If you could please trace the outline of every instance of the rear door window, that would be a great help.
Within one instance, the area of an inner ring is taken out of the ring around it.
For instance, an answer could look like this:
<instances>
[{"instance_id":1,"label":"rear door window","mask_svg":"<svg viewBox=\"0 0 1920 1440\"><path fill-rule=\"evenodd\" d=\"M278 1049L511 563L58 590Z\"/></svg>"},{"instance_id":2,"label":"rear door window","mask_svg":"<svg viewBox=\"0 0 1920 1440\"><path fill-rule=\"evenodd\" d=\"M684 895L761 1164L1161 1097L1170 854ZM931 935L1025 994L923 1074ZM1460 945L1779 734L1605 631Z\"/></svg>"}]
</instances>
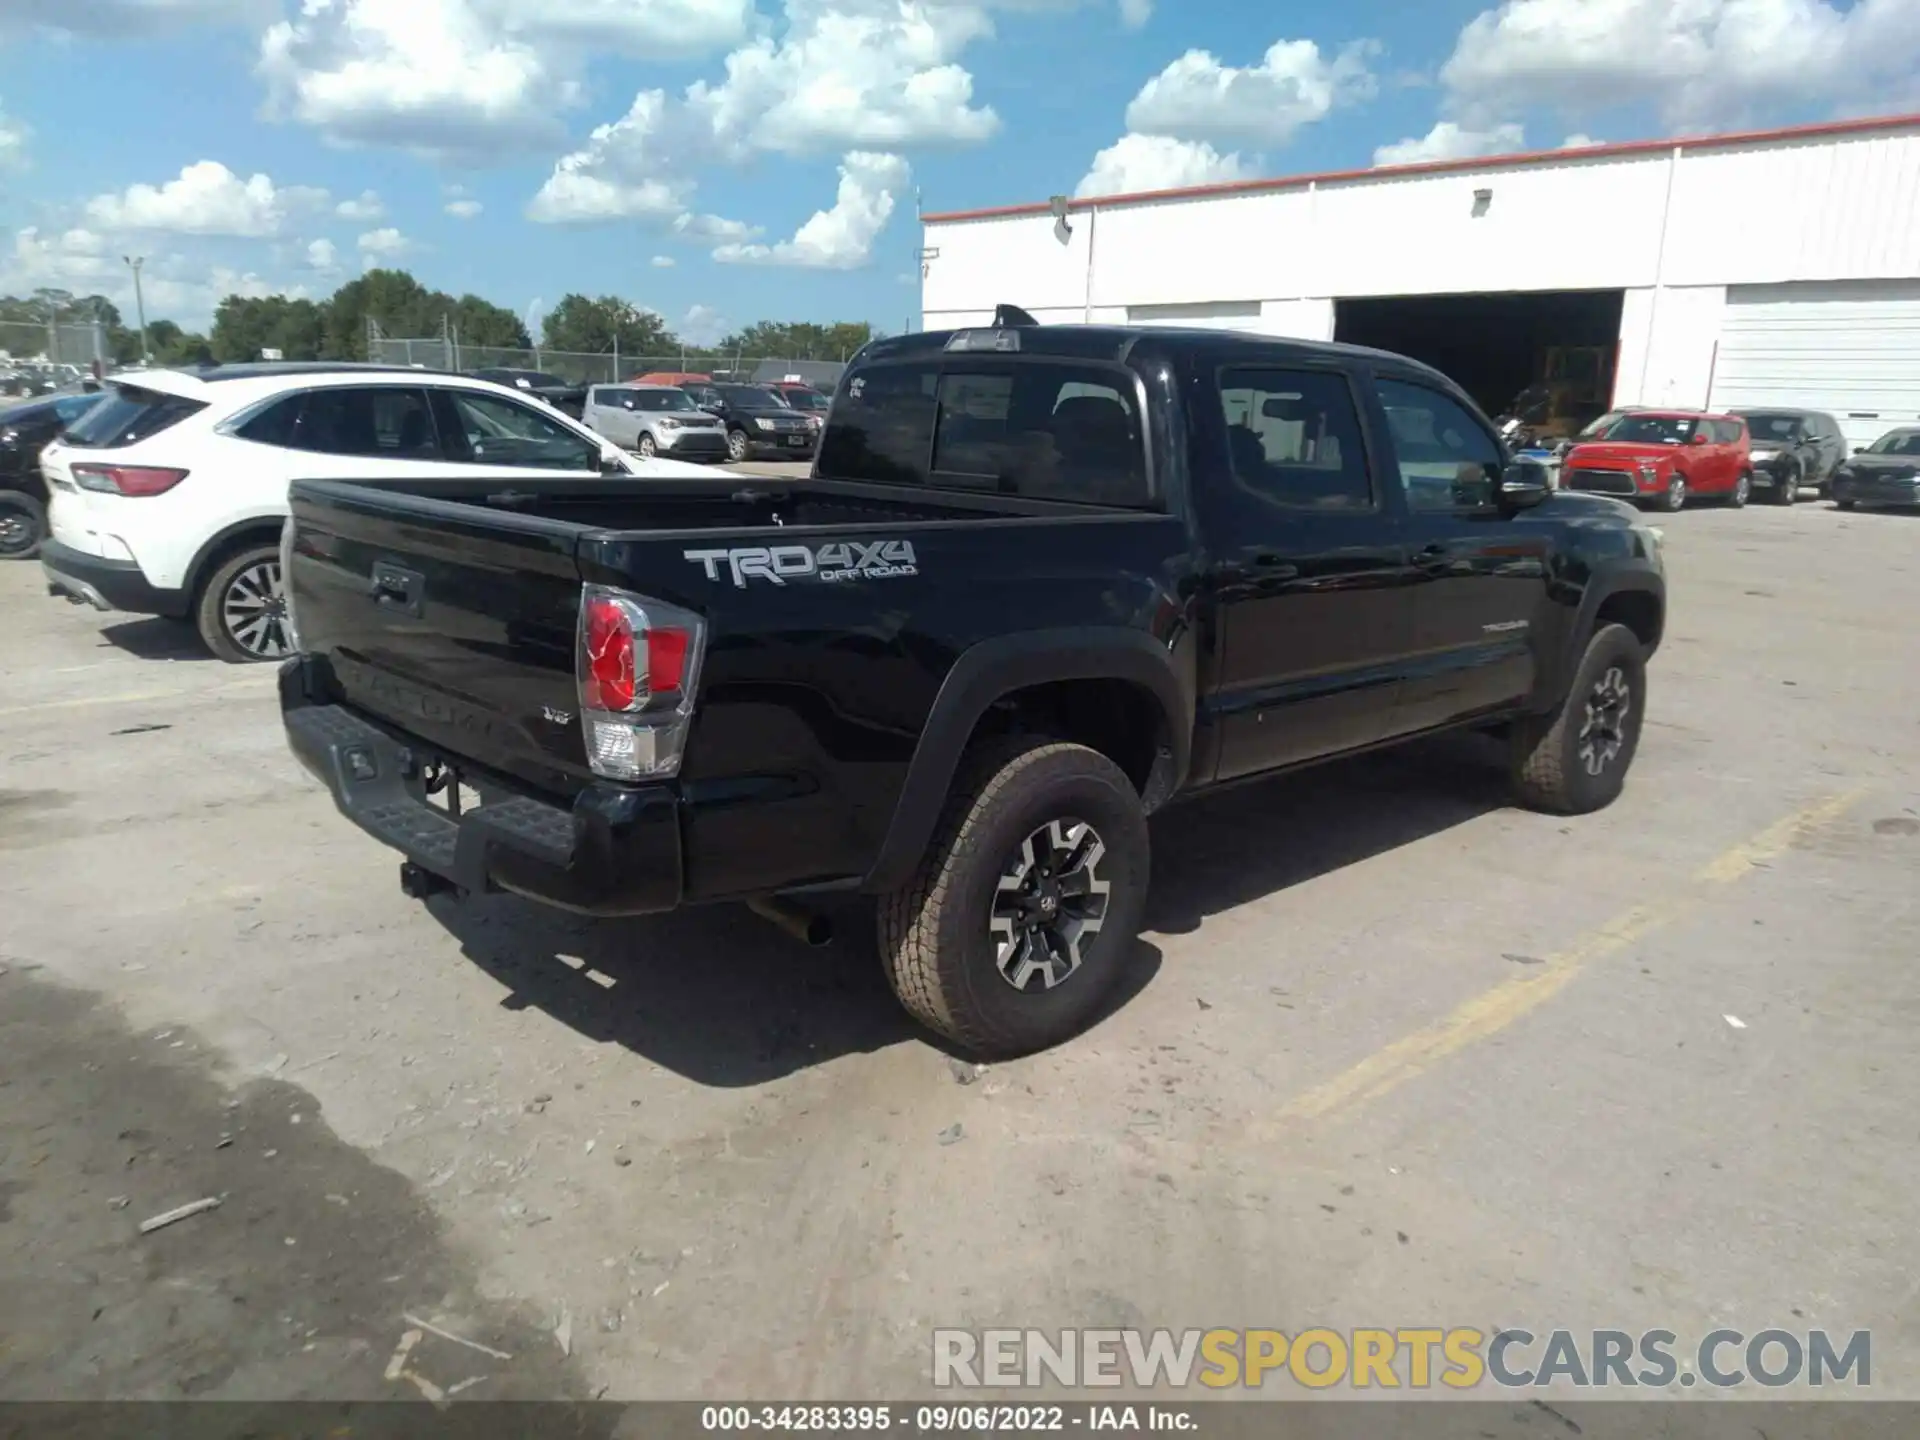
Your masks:
<instances>
[{"instance_id":1,"label":"rear door window","mask_svg":"<svg viewBox=\"0 0 1920 1440\"><path fill-rule=\"evenodd\" d=\"M1240 484L1277 507L1360 512L1374 508L1375 502L1363 447L1358 410L1347 378L1339 373L1238 367L1220 372L1220 397L1232 472ZM1413 418L1430 429L1432 417L1423 411Z\"/></svg>"},{"instance_id":2,"label":"rear door window","mask_svg":"<svg viewBox=\"0 0 1920 1440\"><path fill-rule=\"evenodd\" d=\"M1152 506L1141 417L1130 377L1101 367L1043 362L983 362L951 362L942 375L938 395L938 418L931 462L932 484L943 487L981 489L1037 499L1127 507Z\"/></svg>"},{"instance_id":3,"label":"rear door window","mask_svg":"<svg viewBox=\"0 0 1920 1440\"><path fill-rule=\"evenodd\" d=\"M103 399L67 428L65 439L69 444L90 448L124 448L154 436L207 408L204 402L127 385L113 385Z\"/></svg>"},{"instance_id":4,"label":"rear door window","mask_svg":"<svg viewBox=\"0 0 1920 1440\"><path fill-rule=\"evenodd\" d=\"M292 447L327 454L423 460L443 458L425 390L402 387L340 387L309 392L292 433Z\"/></svg>"},{"instance_id":5,"label":"rear door window","mask_svg":"<svg viewBox=\"0 0 1920 1440\"><path fill-rule=\"evenodd\" d=\"M277 400L235 428L234 433L241 438L258 443L287 448L295 447L295 433L306 398L306 394L298 394Z\"/></svg>"}]
</instances>

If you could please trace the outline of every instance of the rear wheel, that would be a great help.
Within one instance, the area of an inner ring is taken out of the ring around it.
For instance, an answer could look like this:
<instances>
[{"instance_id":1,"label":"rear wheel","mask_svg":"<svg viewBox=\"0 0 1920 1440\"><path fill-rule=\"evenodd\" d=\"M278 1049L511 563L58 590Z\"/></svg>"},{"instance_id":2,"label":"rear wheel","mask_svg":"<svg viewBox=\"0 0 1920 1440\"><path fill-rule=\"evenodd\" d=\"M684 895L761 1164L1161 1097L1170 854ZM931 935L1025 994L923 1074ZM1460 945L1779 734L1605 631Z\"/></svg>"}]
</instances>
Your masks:
<instances>
[{"instance_id":1,"label":"rear wheel","mask_svg":"<svg viewBox=\"0 0 1920 1440\"><path fill-rule=\"evenodd\" d=\"M1033 737L1012 737L983 744L967 760L921 866L907 886L882 899L878 913L878 943L894 992L914 1018L973 1054L1005 1057L1039 1051L1077 1034L1094 1019L1118 982L1142 920L1150 869L1147 827L1140 798L1125 774L1109 758L1090 748Z\"/></svg>"},{"instance_id":2,"label":"rear wheel","mask_svg":"<svg viewBox=\"0 0 1920 1440\"><path fill-rule=\"evenodd\" d=\"M1552 716L1527 718L1514 726L1510 742L1511 772L1516 795L1528 807L1564 814L1586 813L1606 807L1619 796L1635 754L1645 711L1646 684L1643 651L1636 635L1624 625L1606 625L1594 635L1583 656L1566 699Z\"/></svg>"},{"instance_id":3,"label":"rear wheel","mask_svg":"<svg viewBox=\"0 0 1920 1440\"><path fill-rule=\"evenodd\" d=\"M216 568L203 589L196 608L196 626L203 641L216 657L230 663L258 663L282 660L293 652L277 546L251 546L230 556Z\"/></svg>"},{"instance_id":4,"label":"rear wheel","mask_svg":"<svg viewBox=\"0 0 1920 1440\"><path fill-rule=\"evenodd\" d=\"M46 516L44 507L35 497L16 492L0 491L0 560L25 560L36 556L46 535Z\"/></svg>"}]
</instances>

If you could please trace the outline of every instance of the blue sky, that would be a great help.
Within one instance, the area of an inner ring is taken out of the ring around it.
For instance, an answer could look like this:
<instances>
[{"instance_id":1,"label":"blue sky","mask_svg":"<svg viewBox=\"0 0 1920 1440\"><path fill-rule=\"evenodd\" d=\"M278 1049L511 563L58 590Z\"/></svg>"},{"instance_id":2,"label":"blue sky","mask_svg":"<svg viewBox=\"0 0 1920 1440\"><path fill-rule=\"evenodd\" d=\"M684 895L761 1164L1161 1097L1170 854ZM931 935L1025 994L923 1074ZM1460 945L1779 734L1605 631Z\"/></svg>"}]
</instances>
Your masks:
<instances>
[{"instance_id":1,"label":"blue sky","mask_svg":"<svg viewBox=\"0 0 1920 1440\"><path fill-rule=\"evenodd\" d=\"M1244 0L0 0L0 294L47 285L132 298L122 254L147 256L148 310L199 326L224 292L324 294L372 262L405 266L435 288L476 292L525 314L571 290L620 294L658 311L696 342L753 319L864 320L898 330L917 309L915 192L930 211L1234 178L1920 108L1920 0L1529 0L1257 4Z\"/></svg>"}]
</instances>

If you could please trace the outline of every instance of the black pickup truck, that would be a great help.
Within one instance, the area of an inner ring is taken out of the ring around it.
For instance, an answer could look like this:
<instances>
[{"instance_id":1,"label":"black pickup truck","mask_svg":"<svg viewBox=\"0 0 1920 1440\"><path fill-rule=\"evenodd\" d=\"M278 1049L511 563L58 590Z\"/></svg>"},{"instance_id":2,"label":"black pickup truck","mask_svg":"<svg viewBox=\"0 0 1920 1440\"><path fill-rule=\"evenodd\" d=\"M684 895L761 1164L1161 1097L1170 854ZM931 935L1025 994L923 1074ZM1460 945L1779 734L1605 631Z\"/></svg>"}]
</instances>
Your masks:
<instances>
[{"instance_id":1,"label":"black pickup truck","mask_svg":"<svg viewBox=\"0 0 1920 1440\"><path fill-rule=\"evenodd\" d=\"M1620 794L1646 714L1645 665L1663 637L1665 589L1659 534L1616 500L1552 491L1542 467L1507 457L1486 418L1440 373L1381 351L1208 331L1035 324L1009 306L992 327L882 339L860 352L839 385L809 479L482 479L294 483L281 561L302 652L280 672L289 744L350 819L402 854L407 893L509 891L579 913L625 915L738 899L818 941L831 891L877 896L879 952L905 1008L966 1050L1004 1056L1054 1044L1087 1024L1116 980L1144 914L1152 811L1213 788L1457 726L1504 734L1520 802L1564 813L1592 811Z\"/></svg>"}]
</instances>

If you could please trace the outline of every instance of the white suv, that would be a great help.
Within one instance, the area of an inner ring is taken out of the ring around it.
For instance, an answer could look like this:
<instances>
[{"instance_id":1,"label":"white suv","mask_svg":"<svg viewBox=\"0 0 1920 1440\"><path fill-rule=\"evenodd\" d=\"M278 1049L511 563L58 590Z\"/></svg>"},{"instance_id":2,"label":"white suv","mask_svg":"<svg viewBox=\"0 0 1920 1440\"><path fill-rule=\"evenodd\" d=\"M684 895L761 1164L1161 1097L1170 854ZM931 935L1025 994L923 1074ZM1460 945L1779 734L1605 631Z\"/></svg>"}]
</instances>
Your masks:
<instances>
[{"instance_id":1,"label":"white suv","mask_svg":"<svg viewBox=\"0 0 1920 1440\"><path fill-rule=\"evenodd\" d=\"M210 367L199 371L149 371L108 381L108 395L40 454L50 496L50 531L40 556L50 591L105 609L191 620L214 655L232 662L277 660L289 653L278 549L290 481L300 478L401 479L424 474L499 479L616 474L712 477L710 467L629 456L554 408L501 385L452 374L375 366L263 364Z\"/></svg>"}]
</instances>

